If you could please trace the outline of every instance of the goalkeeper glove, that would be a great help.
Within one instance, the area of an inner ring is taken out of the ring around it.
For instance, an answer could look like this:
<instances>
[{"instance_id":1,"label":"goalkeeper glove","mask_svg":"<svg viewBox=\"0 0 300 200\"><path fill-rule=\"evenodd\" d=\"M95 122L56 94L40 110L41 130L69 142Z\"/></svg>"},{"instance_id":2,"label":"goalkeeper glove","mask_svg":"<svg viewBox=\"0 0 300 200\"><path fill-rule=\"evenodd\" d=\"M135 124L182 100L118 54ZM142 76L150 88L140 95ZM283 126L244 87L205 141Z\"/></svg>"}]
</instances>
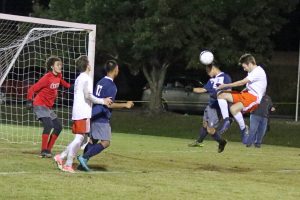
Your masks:
<instances>
[{"instance_id":1,"label":"goalkeeper glove","mask_svg":"<svg viewBox=\"0 0 300 200\"><path fill-rule=\"evenodd\" d=\"M31 100L27 100L26 105L27 110L31 110L33 106L33 101Z\"/></svg>"}]
</instances>

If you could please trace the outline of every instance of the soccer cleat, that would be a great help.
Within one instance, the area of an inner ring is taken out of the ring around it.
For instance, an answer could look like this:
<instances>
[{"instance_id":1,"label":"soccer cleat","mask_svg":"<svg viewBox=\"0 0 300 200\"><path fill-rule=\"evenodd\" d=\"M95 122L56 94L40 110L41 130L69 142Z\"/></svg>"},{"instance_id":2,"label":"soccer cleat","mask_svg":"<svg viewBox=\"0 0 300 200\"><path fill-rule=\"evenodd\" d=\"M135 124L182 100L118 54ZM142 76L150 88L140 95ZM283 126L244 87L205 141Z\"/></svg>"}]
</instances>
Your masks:
<instances>
[{"instance_id":1,"label":"soccer cleat","mask_svg":"<svg viewBox=\"0 0 300 200\"><path fill-rule=\"evenodd\" d=\"M196 140L191 143L187 145L190 147L203 147L204 146L202 142L201 143Z\"/></svg>"},{"instance_id":2,"label":"soccer cleat","mask_svg":"<svg viewBox=\"0 0 300 200\"><path fill-rule=\"evenodd\" d=\"M247 144L249 136L249 129L247 125L246 126L242 131L241 129L241 134L242 142L243 144Z\"/></svg>"},{"instance_id":3,"label":"soccer cleat","mask_svg":"<svg viewBox=\"0 0 300 200\"><path fill-rule=\"evenodd\" d=\"M218 153L219 153L223 152L227 143L227 141L226 140L222 140L219 144L218 149Z\"/></svg>"},{"instance_id":4,"label":"soccer cleat","mask_svg":"<svg viewBox=\"0 0 300 200\"><path fill-rule=\"evenodd\" d=\"M254 144L255 148L260 148L261 146L261 144L255 144L255 146Z\"/></svg>"},{"instance_id":5,"label":"soccer cleat","mask_svg":"<svg viewBox=\"0 0 300 200\"><path fill-rule=\"evenodd\" d=\"M54 156L54 159L56 163L58 168L61 170L63 169L63 161L60 157L60 154L58 154Z\"/></svg>"},{"instance_id":6,"label":"soccer cleat","mask_svg":"<svg viewBox=\"0 0 300 200\"><path fill-rule=\"evenodd\" d=\"M47 150L42 150L39 157L44 158L51 158L52 156L51 152Z\"/></svg>"},{"instance_id":7,"label":"soccer cleat","mask_svg":"<svg viewBox=\"0 0 300 200\"><path fill-rule=\"evenodd\" d=\"M72 167L72 166L63 165L62 170L62 171L71 173L75 173L75 171Z\"/></svg>"},{"instance_id":8,"label":"soccer cleat","mask_svg":"<svg viewBox=\"0 0 300 200\"><path fill-rule=\"evenodd\" d=\"M80 156L77 156L77 160L78 160L80 164L83 168L85 171L90 171L90 169L87 164L88 160L89 159L85 159L82 155L78 155Z\"/></svg>"},{"instance_id":9,"label":"soccer cleat","mask_svg":"<svg viewBox=\"0 0 300 200\"><path fill-rule=\"evenodd\" d=\"M226 132L229 128L232 122L231 121L229 117L228 117L226 118L225 118L222 126L219 131L219 132L221 135Z\"/></svg>"}]
</instances>

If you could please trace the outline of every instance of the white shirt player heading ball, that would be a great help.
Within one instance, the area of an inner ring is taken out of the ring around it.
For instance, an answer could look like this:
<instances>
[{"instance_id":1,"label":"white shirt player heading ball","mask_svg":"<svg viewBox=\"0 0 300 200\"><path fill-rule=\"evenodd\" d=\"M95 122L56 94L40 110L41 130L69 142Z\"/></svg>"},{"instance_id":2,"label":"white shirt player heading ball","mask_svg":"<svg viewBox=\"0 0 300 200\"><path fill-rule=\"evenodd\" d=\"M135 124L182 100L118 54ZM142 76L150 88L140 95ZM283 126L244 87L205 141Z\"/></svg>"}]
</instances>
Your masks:
<instances>
[{"instance_id":1,"label":"white shirt player heading ball","mask_svg":"<svg viewBox=\"0 0 300 200\"><path fill-rule=\"evenodd\" d=\"M200 62L204 65L209 65L213 62L214 58L214 54L213 56L212 52L205 50L206 51L202 51L200 54L199 58Z\"/></svg>"}]
</instances>

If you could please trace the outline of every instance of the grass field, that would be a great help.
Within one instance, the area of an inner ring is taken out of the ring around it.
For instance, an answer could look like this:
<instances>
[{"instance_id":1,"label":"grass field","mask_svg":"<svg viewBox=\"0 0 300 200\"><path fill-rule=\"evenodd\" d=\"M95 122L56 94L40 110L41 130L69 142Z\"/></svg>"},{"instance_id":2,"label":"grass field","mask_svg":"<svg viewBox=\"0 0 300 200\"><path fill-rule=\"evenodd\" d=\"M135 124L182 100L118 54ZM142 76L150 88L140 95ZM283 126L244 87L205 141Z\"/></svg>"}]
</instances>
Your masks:
<instances>
[{"instance_id":1,"label":"grass field","mask_svg":"<svg viewBox=\"0 0 300 200\"><path fill-rule=\"evenodd\" d=\"M217 145L212 141L207 141L204 147L187 147L187 143L191 140L165 137L114 133L112 147L90 161L90 166L94 171L89 173L81 172L74 174L65 173L58 170L52 159L42 159L37 156L39 147L35 145L13 144L5 142L0 142L0 178L0 199L124 199L262 199L300 199L300 153L298 148L284 147L265 145L262 149L246 148L239 143L230 142L222 154L217 153ZM55 148L56 152L63 149Z\"/></svg>"},{"instance_id":2,"label":"grass field","mask_svg":"<svg viewBox=\"0 0 300 200\"><path fill-rule=\"evenodd\" d=\"M217 153L217 144L213 141L207 140L204 147L188 147L187 145L196 134L199 127L198 116L166 115L156 119L134 115L130 113L115 113L113 124L113 137L112 146L90 161L92 172L78 172L74 174L65 173L58 170L52 159L42 159L37 156L39 152L39 145L29 144L14 144L0 139L0 199L20 199L24 200L31 199L156 199L237 199L241 200L258 199L273 199L296 200L300 199L300 165L299 136L299 124L277 120L272 121L272 130L266 138L267 143L260 148L247 148L238 142L238 135L235 131L235 125L230 129L227 138L229 142L223 154ZM54 152L60 152L64 148L60 146L56 146ZM277 145L269 145L278 140Z\"/></svg>"}]
</instances>

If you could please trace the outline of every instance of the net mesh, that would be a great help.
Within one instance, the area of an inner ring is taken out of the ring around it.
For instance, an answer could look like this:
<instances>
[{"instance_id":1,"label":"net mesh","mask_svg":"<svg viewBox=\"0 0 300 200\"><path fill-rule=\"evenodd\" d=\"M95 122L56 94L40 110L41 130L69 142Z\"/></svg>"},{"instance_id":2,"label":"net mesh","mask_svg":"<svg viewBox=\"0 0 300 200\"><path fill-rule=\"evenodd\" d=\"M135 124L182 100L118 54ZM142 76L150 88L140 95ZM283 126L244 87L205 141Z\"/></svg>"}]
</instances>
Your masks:
<instances>
[{"instance_id":1,"label":"net mesh","mask_svg":"<svg viewBox=\"0 0 300 200\"><path fill-rule=\"evenodd\" d=\"M28 142L33 143L39 143L41 138L42 126L33 113L33 112L26 109L26 101L27 91L30 86L38 81L47 71L45 67L45 62L48 57L52 55L60 57L63 62L63 78L68 82L73 84L76 78L77 72L75 66L75 59L82 55L88 55L88 31L47 25L30 23L7 20L0 19L0 84L1 88L0 93L0 139L18 143ZM58 97L53 108L64 128L58 141L57 144L64 144L69 141L72 136L70 133L71 111L73 94L69 90L59 87Z\"/></svg>"}]
</instances>

